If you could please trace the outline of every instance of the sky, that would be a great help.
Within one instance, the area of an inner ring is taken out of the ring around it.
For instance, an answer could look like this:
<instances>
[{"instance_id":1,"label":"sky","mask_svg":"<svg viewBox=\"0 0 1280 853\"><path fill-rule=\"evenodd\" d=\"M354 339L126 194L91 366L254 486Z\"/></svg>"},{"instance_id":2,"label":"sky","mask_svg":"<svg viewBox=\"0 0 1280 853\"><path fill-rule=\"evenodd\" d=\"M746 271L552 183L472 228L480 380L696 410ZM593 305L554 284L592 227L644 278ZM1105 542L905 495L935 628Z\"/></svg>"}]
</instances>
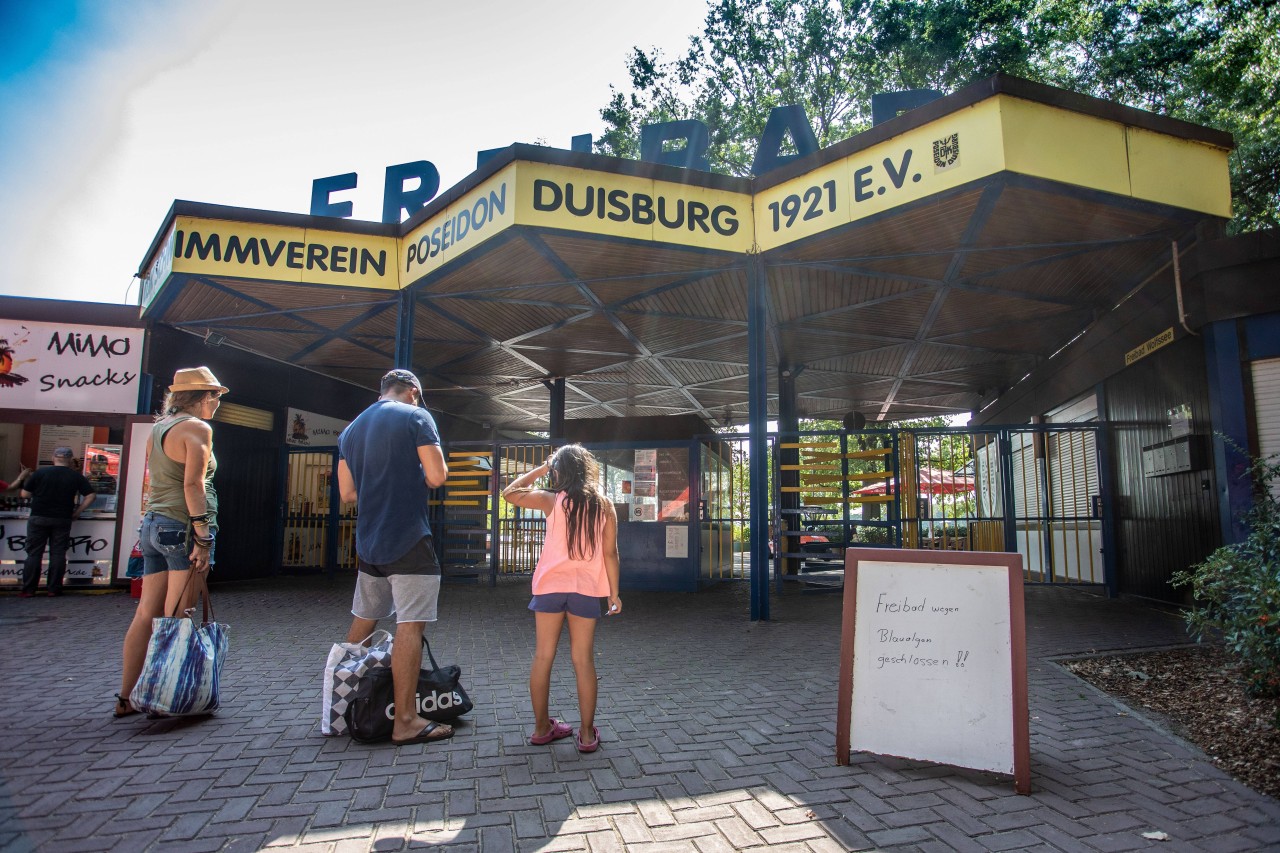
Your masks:
<instances>
[{"instance_id":1,"label":"sky","mask_svg":"<svg viewBox=\"0 0 1280 853\"><path fill-rule=\"evenodd\" d=\"M627 91L626 56L636 46L675 56L702 27L705 0L556 0L552 2L381 0L0 0L0 294L136 304L138 267L175 199L307 214L313 179L355 171L359 186L331 198L354 203L353 218L379 221L385 167L425 159L437 165L443 191L474 171L476 152L521 141L568 149L573 135L604 132L599 113L610 97L610 84Z\"/></svg>"}]
</instances>

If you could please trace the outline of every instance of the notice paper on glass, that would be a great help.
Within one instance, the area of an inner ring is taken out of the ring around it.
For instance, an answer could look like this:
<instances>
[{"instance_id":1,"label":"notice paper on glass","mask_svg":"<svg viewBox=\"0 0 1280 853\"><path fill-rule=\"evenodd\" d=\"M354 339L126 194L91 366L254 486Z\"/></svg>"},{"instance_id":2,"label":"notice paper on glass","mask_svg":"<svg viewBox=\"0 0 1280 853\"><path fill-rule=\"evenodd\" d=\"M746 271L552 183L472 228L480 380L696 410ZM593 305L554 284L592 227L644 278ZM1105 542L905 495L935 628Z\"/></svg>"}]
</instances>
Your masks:
<instances>
[{"instance_id":1,"label":"notice paper on glass","mask_svg":"<svg viewBox=\"0 0 1280 853\"><path fill-rule=\"evenodd\" d=\"M666 529L666 548L665 557L670 558L685 558L689 557L688 534L688 527L683 525L669 525Z\"/></svg>"}]
</instances>

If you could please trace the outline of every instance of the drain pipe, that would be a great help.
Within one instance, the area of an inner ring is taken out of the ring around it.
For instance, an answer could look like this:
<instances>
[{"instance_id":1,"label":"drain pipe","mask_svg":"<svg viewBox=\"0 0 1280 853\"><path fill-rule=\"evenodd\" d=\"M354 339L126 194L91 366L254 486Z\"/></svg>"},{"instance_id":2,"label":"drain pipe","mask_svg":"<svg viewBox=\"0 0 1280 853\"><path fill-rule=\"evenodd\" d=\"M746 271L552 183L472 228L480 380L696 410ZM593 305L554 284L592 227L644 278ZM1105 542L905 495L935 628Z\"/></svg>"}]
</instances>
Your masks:
<instances>
[{"instance_id":1,"label":"drain pipe","mask_svg":"<svg viewBox=\"0 0 1280 853\"><path fill-rule=\"evenodd\" d=\"M1172 242L1172 262L1177 306L1179 321L1183 328L1191 335L1198 336L1197 332L1193 331L1186 323L1187 315L1185 311L1181 283L1178 244L1176 240Z\"/></svg>"}]
</instances>

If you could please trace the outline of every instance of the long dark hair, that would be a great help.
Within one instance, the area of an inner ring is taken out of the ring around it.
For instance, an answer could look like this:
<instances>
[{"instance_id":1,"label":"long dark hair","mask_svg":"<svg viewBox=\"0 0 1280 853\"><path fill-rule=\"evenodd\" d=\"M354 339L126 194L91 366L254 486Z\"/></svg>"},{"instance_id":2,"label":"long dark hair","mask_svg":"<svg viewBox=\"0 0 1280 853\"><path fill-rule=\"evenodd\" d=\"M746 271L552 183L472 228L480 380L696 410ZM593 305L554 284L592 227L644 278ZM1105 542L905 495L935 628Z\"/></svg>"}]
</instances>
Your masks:
<instances>
[{"instance_id":1,"label":"long dark hair","mask_svg":"<svg viewBox=\"0 0 1280 853\"><path fill-rule=\"evenodd\" d=\"M604 519L608 502L599 485L600 469L597 459L579 444L571 444L559 448L548 461L550 491L566 493L563 504L567 520L567 542L570 557L576 560L586 560L594 555L598 546L595 535Z\"/></svg>"},{"instance_id":2,"label":"long dark hair","mask_svg":"<svg viewBox=\"0 0 1280 853\"><path fill-rule=\"evenodd\" d=\"M158 421L168 416L174 415L198 405L210 394L215 392L207 390L190 390L186 391L167 391L162 404L160 413L154 417Z\"/></svg>"}]
</instances>

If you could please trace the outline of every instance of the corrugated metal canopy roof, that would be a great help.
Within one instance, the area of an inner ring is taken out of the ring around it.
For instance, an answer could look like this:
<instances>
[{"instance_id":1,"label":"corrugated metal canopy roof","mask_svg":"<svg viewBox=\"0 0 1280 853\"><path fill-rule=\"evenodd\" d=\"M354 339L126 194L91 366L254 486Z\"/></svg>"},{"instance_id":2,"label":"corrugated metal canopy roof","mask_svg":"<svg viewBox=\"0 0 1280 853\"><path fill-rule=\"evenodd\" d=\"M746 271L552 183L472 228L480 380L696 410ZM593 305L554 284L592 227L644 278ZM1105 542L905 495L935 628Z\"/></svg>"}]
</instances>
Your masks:
<instances>
[{"instance_id":1,"label":"corrugated metal canopy roof","mask_svg":"<svg viewBox=\"0 0 1280 853\"><path fill-rule=\"evenodd\" d=\"M752 253L634 237L604 233L604 189L595 232L536 225L519 201L514 218L473 248L400 287L362 278L370 286L279 281L178 269L144 311L152 319L371 388L394 361L403 292L413 303L413 365L433 405L460 417L511 428L546 429L549 411L545 380L566 378L566 418L697 413L714 422L745 422L748 402L747 291ZM982 397L1016 382L1169 262L1172 240L1191 245L1197 224L1222 215L1155 198L1163 189L1140 190L1140 165L1126 159L1123 192L1102 180L1064 181L1055 163L1012 170L1017 153L1007 141L999 165L942 189L790 239L759 237L767 296L769 365L788 365L795 375L800 416L833 417L860 410L870 421L973 411ZM391 238L411 242L431 224L481 199L497 176L508 175L515 194L526 161L572 168L602 186L617 176L678 184L687 177L702 191L751 201L759 235L767 199L812 174L814 183L867 152L937 126L993 95L980 91L957 94L875 129L870 139L848 141L755 183L606 158L518 146L396 230ZM1002 78L995 91L1063 113L1122 122L1125 132L1163 132L1183 146L1160 156L1201 156L1200 148L1221 150L1224 170L1226 138L1077 96ZM184 215L285 225L316 231L318 219L177 204L165 228ZM770 416L776 416L776 368L770 378ZM341 233L344 223L325 220L322 228ZM391 266L404 267L403 241ZM1005 101L1001 120L1017 112Z\"/></svg>"}]
</instances>

